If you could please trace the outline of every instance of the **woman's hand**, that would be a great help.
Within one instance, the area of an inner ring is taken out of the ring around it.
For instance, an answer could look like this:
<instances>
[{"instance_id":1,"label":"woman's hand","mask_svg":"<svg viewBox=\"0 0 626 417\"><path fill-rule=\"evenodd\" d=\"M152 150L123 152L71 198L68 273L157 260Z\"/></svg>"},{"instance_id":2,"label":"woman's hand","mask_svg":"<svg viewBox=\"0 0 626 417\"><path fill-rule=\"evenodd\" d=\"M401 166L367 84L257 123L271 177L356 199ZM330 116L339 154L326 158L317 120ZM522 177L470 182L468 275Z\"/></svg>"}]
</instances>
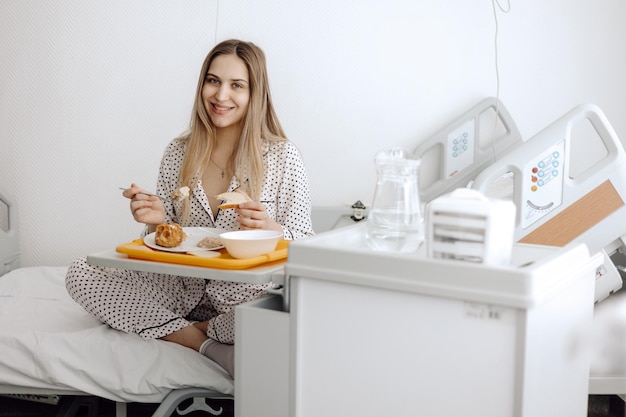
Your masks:
<instances>
[{"instance_id":1,"label":"woman's hand","mask_svg":"<svg viewBox=\"0 0 626 417\"><path fill-rule=\"evenodd\" d=\"M130 209L134 219L138 222L150 225L157 225L165 222L165 208L163 202L157 197L145 191L133 183L129 188L123 191L123 196L130 199Z\"/></svg>"},{"instance_id":2,"label":"woman's hand","mask_svg":"<svg viewBox=\"0 0 626 417\"><path fill-rule=\"evenodd\" d=\"M237 221L243 230L256 229L283 231L283 227L269 216L263 204L257 201L248 201L240 204L235 210L238 215Z\"/></svg>"}]
</instances>

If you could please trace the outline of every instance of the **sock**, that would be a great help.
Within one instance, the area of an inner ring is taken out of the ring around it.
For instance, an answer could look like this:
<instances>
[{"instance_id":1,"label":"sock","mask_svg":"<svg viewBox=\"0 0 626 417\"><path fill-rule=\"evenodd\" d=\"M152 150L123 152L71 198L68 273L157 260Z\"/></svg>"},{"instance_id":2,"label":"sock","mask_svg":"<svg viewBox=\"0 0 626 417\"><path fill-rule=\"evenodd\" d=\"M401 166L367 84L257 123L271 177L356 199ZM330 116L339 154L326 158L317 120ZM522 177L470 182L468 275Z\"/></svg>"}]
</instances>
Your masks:
<instances>
[{"instance_id":1,"label":"sock","mask_svg":"<svg viewBox=\"0 0 626 417\"><path fill-rule=\"evenodd\" d=\"M215 340L208 338L201 346L199 350L200 353L216 362L223 368L234 378L234 345L228 344L223 344Z\"/></svg>"}]
</instances>

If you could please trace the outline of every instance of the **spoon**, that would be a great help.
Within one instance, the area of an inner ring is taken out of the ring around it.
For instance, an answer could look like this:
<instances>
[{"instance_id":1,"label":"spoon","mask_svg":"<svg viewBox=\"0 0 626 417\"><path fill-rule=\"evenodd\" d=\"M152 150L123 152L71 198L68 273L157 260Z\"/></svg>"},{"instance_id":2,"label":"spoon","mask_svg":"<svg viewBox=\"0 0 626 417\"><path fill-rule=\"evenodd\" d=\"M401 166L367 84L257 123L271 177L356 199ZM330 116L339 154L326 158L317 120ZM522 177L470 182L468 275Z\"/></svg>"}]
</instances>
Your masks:
<instances>
[{"instance_id":1,"label":"spoon","mask_svg":"<svg viewBox=\"0 0 626 417\"><path fill-rule=\"evenodd\" d=\"M155 194L153 194L146 192L139 192L136 194L142 194L147 196L156 197L164 201L164 199L160 197ZM126 190L126 188L122 187L117 187L121 190Z\"/></svg>"}]
</instances>

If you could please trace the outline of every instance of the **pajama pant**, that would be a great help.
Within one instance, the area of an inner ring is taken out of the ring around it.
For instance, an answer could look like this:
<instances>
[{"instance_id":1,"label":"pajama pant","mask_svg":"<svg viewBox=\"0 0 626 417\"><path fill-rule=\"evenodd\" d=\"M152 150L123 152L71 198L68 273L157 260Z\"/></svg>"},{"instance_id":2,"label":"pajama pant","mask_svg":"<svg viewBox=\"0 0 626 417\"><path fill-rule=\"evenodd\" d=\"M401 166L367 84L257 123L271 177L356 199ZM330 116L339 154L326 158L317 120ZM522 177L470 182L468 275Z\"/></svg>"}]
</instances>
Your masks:
<instances>
[{"instance_id":1,"label":"pajama pant","mask_svg":"<svg viewBox=\"0 0 626 417\"><path fill-rule=\"evenodd\" d=\"M161 338L190 325L192 321L202 321L209 320L207 336L222 343L234 344L234 306L264 296L269 284L247 284L127 270L88 265L85 258L79 258L69 266L66 278L66 288L71 297L87 311L113 328L129 333L136 333L147 339Z\"/></svg>"}]
</instances>

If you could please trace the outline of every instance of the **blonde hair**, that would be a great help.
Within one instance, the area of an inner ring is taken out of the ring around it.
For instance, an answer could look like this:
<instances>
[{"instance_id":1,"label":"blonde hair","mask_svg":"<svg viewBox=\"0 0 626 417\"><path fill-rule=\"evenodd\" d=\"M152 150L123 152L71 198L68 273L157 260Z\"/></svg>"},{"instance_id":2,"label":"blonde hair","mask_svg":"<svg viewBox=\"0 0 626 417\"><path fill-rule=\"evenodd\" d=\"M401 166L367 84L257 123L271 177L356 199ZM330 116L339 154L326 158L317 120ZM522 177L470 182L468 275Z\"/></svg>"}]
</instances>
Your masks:
<instances>
[{"instance_id":1,"label":"blonde hair","mask_svg":"<svg viewBox=\"0 0 626 417\"><path fill-rule=\"evenodd\" d=\"M189 132L179 139L187 142L187 148L182 165L179 179L182 185L187 185L193 190L202 176L206 163L210 159L215 143L215 129L204 106L202 98L202 90L208 70L212 62L217 56L232 54L242 59L248 69L250 88L250 99L246 116L243 120L241 135L225 168L229 177L235 174L243 190L255 200L259 200L263 185L265 169L263 163L263 141L277 141L286 140L286 136L280 124L272 103L267 72L265 55L259 47L252 43L231 39L217 44L209 53L205 59L200 72ZM187 223L189 216L189 200L185 199L181 216L183 224Z\"/></svg>"}]
</instances>

